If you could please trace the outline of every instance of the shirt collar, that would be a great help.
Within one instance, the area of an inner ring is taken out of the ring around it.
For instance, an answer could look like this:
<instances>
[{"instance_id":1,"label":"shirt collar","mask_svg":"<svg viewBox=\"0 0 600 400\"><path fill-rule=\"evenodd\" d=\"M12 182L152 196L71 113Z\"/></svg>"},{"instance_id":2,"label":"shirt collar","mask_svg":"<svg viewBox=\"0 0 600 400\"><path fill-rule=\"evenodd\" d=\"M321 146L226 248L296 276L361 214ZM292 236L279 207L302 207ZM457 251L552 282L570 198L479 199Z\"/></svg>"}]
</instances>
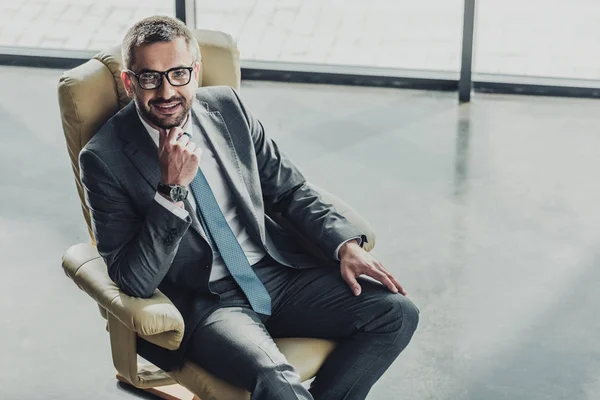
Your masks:
<instances>
[{"instance_id":1,"label":"shirt collar","mask_svg":"<svg viewBox=\"0 0 600 400\"><path fill-rule=\"evenodd\" d=\"M140 120L146 129L151 138L158 148L160 135L159 131L150 126L146 121L141 115L137 107L136 106L136 111ZM191 111L188 115L187 121L183 127L183 131L190 135L190 138L193 137L193 125L191 122L192 118Z\"/></svg>"}]
</instances>

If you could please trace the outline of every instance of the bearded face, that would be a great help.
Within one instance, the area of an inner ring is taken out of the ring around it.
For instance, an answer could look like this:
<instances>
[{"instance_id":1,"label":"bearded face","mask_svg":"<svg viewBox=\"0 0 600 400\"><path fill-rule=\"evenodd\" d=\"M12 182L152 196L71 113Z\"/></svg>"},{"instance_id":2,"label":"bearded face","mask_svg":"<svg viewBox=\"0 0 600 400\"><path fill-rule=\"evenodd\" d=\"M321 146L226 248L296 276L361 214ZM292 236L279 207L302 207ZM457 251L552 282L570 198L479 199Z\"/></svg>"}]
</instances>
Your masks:
<instances>
[{"instance_id":1,"label":"bearded face","mask_svg":"<svg viewBox=\"0 0 600 400\"><path fill-rule=\"evenodd\" d=\"M191 108L198 84L198 79L200 71L200 64L194 60L193 53L183 38L178 38L172 41L144 44L135 49L135 61L130 71L123 71L122 76L123 82L128 93L133 99L140 113L145 120L156 129L164 130L183 125ZM151 89L144 88L155 87ZM188 79L188 83L184 84Z\"/></svg>"}]
</instances>

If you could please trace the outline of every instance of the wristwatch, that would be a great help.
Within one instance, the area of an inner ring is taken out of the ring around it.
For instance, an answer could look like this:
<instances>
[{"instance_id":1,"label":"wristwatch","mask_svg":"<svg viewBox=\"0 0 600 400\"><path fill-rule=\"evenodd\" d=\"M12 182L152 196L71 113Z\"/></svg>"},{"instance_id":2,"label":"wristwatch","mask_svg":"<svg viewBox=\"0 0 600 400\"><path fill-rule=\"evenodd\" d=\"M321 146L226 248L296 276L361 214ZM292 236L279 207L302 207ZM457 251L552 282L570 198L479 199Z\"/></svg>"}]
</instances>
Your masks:
<instances>
[{"instance_id":1,"label":"wristwatch","mask_svg":"<svg viewBox=\"0 0 600 400\"><path fill-rule=\"evenodd\" d=\"M186 199L188 194L188 190L184 186L180 185L168 185L159 183L157 187L158 192L165 195L171 199L172 201L177 202L182 201Z\"/></svg>"}]
</instances>

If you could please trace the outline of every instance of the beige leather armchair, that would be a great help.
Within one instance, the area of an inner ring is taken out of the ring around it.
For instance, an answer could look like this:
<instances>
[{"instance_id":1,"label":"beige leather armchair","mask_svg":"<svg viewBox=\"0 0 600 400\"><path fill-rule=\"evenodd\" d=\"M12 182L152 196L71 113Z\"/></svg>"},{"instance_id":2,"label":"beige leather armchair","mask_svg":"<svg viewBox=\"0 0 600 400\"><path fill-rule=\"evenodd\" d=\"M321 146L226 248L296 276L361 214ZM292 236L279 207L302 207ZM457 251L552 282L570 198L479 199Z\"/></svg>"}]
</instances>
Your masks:
<instances>
[{"instance_id":1,"label":"beige leather armchair","mask_svg":"<svg viewBox=\"0 0 600 400\"><path fill-rule=\"evenodd\" d=\"M138 388L147 390L166 399L249 399L249 393L221 381L189 361L179 370L167 373L152 365L137 364L136 335L165 348L173 350L179 347L184 331L184 323L181 315L167 297L157 290L150 299L133 298L126 295L110 280L105 263L96 250L94 237L79 175L78 156L82 148L106 121L129 102L120 78L121 66L120 47L108 51L100 53L84 64L66 72L61 76L58 88L59 103L64 132L84 216L88 226L91 243L74 245L65 252L62 263L65 272L77 285L98 303L102 316L107 319L113 362L118 373L117 378ZM201 86L226 85L239 89L240 83L239 53L231 37L221 32L199 30L195 32L200 45L202 56L202 67ZM305 381L313 377L336 344L330 341L307 338L276 339L278 346ZM369 225L348 206L323 190L319 189L323 196L364 231L368 236L367 250L373 249L375 237Z\"/></svg>"}]
</instances>

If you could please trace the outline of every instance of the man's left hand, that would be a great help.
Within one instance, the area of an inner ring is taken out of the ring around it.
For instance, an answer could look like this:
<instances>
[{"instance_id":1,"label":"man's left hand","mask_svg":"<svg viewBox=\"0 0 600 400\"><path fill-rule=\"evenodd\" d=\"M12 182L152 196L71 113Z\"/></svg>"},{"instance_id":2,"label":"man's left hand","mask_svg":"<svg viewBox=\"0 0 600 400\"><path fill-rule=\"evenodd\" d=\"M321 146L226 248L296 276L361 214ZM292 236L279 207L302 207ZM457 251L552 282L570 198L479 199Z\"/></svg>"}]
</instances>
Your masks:
<instances>
[{"instance_id":1,"label":"man's left hand","mask_svg":"<svg viewBox=\"0 0 600 400\"><path fill-rule=\"evenodd\" d=\"M354 241L349 241L342 246L340 250L341 274L343 278L357 297L361 292L361 287L356 278L363 274L372 277L386 286L391 292L406 295L407 293L387 269L374 257L369 253L360 247L358 243Z\"/></svg>"}]
</instances>

